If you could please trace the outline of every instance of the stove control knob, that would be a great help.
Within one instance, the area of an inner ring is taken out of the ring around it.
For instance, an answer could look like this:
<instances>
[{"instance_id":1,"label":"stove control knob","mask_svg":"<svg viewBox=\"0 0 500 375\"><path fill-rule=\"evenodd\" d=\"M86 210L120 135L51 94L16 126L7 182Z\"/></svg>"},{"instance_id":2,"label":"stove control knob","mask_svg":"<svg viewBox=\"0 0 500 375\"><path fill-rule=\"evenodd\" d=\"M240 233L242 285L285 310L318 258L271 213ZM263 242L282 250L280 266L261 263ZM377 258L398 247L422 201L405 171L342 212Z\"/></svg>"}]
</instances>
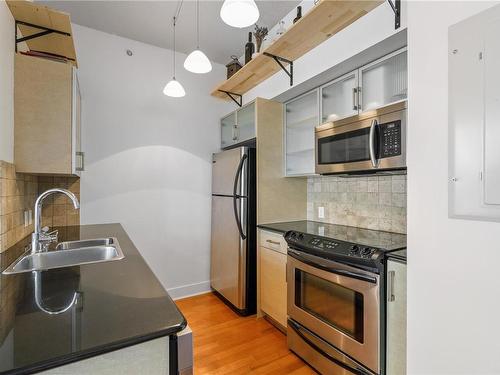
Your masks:
<instances>
[{"instance_id":1,"label":"stove control knob","mask_svg":"<svg viewBox=\"0 0 500 375\"><path fill-rule=\"evenodd\" d=\"M354 245L350 247L350 253L353 254L357 254L359 251L359 247L356 245Z\"/></svg>"},{"instance_id":2,"label":"stove control knob","mask_svg":"<svg viewBox=\"0 0 500 375\"><path fill-rule=\"evenodd\" d=\"M372 249L367 247L366 247L361 250L361 255L363 256L367 256L371 254L372 253Z\"/></svg>"}]
</instances>

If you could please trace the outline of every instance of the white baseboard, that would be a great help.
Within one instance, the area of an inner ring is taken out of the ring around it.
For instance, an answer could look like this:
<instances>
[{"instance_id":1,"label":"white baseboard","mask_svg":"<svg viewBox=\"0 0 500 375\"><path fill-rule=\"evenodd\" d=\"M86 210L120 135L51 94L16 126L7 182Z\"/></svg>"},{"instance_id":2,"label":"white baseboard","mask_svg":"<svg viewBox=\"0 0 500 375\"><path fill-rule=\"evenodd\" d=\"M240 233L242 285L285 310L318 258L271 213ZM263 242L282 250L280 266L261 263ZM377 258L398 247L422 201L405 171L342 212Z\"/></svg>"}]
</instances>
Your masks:
<instances>
[{"instance_id":1,"label":"white baseboard","mask_svg":"<svg viewBox=\"0 0 500 375\"><path fill-rule=\"evenodd\" d=\"M210 281L206 281L198 283L192 284L166 289L172 299L175 300L188 297L206 293L211 291Z\"/></svg>"}]
</instances>

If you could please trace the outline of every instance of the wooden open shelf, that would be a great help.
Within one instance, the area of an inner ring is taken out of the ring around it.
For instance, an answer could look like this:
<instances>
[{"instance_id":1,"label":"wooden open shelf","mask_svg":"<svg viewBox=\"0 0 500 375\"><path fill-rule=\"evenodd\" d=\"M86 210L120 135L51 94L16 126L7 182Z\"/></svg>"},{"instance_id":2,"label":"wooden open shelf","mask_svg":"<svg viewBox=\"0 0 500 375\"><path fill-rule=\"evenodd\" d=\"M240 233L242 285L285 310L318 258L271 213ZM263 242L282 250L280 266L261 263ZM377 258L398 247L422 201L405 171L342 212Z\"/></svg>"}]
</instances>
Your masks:
<instances>
[{"instance_id":1,"label":"wooden open shelf","mask_svg":"<svg viewBox=\"0 0 500 375\"><path fill-rule=\"evenodd\" d=\"M348 1L338 0L322 0L302 17L299 21L294 24L279 38L227 80L222 83L212 91L211 95L223 99L231 100L225 93L220 90L242 95L274 74L281 69L277 62L270 57L263 54L268 53L290 61L294 61L346 27L384 2L386 0L371 0L367 1L359 0Z\"/></svg>"},{"instance_id":2,"label":"wooden open shelf","mask_svg":"<svg viewBox=\"0 0 500 375\"><path fill-rule=\"evenodd\" d=\"M6 0L8 6L15 20L16 21L30 24L69 34L65 35L56 33L55 32L25 41L29 50L39 51L54 54L68 58L73 65L77 65L75 51L69 14L55 10L45 6L34 3L30 1L16 0ZM22 24L18 24L19 30L24 37L39 33L44 30Z\"/></svg>"}]
</instances>

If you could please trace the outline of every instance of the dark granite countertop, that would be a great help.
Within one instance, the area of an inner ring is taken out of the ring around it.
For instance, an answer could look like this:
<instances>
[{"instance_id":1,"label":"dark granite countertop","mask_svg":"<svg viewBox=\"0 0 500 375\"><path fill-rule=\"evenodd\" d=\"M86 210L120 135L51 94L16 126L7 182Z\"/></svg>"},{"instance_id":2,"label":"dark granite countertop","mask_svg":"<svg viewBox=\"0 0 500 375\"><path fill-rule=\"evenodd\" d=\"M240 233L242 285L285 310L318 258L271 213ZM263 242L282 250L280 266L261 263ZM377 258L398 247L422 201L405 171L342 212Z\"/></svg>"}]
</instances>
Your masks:
<instances>
[{"instance_id":1,"label":"dark granite countertop","mask_svg":"<svg viewBox=\"0 0 500 375\"><path fill-rule=\"evenodd\" d=\"M406 248L406 235L402 234L372 230L354 227L338 225L313 221L304 220L300 221L283 222L264 224L259 224L258 227L264 229L282 233L292 230L313 235L322 236L355 243L380 248L389 251Z\"/></svg>"},{"instance_id":2,"label":"dark granite countertop","mask_svg":"<svg viewBox=\"0 0 500 375\"><path fill-rule=\"evenodd\" d=\"M56 269L42 272L0 276L0 374L26 374L68 363L163 336L171 335L180 331L186 326L186 320L145 262L120 224L104 224L59 228L59 241L108 237L116 237L125 256L122 260ZM2 271L23 252L30 238L26 238L0 255L0 267ZM35 300L35 277L40 278L39 289L42 297ZM64 312L57 314L51 312L64 310L66 306L71 306ZM78 296L76 303L70 304Z\"/></svg>"}]
</instances>

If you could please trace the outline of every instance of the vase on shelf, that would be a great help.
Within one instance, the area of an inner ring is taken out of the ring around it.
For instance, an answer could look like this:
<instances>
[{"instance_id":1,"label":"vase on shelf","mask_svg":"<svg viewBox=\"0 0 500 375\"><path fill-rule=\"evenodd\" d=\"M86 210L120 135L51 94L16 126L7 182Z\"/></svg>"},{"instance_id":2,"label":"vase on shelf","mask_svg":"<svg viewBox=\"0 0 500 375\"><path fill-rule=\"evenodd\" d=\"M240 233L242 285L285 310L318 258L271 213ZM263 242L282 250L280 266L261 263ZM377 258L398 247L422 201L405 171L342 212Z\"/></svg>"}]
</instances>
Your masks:
<instances>
[{"instance_id":1,"label":"vase on shelf","mask_svg":"<svg viewBox=\"0 0 500 375\"><path fill-rule=\"evenodd\" d=\"M268 28L266 27L259 27L256 23L254 34L256 46L256 52L261 52L261 48L263 40L267 36L268 32Z\"/></svg>"}]
</instances>

